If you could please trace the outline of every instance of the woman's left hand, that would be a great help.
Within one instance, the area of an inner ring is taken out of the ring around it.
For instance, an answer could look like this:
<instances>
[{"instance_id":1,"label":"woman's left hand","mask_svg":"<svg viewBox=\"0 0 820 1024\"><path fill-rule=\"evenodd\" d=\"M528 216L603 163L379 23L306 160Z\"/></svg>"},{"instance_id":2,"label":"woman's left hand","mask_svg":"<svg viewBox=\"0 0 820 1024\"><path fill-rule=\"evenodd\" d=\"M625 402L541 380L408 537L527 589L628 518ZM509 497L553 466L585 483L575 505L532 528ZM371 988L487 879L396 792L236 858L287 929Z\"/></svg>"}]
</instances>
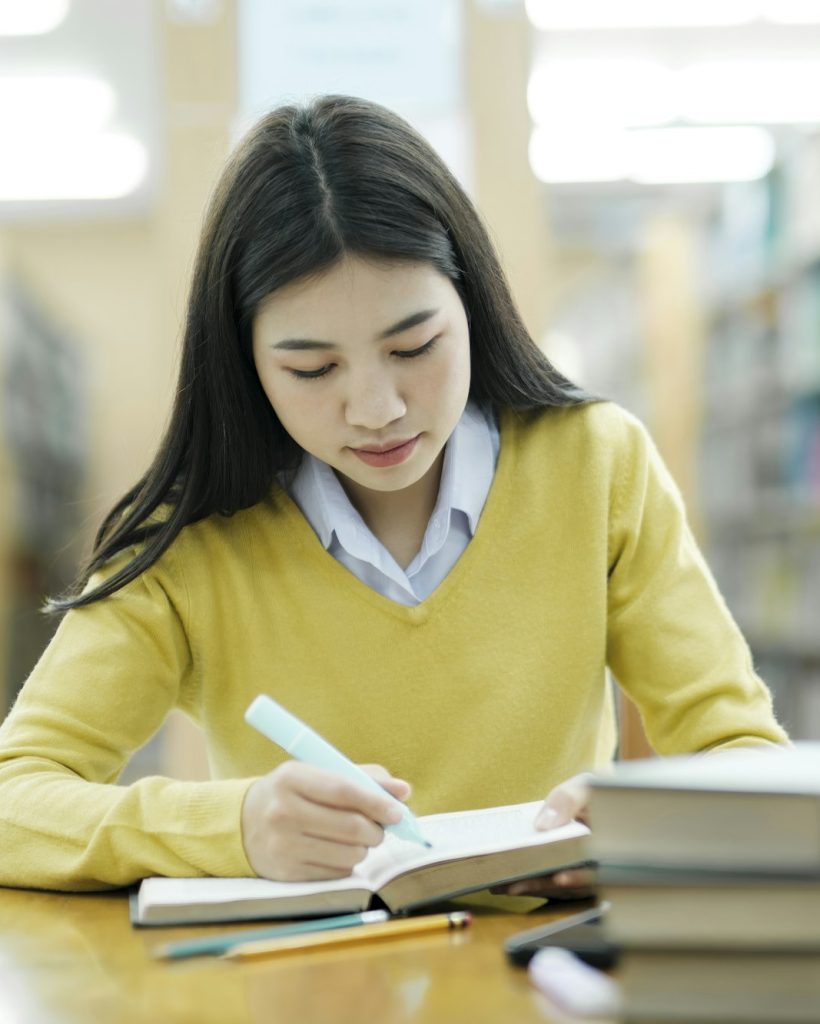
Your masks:
<instances>
[{"instance_id":1,"label":"woman's left hand","mask_svg":"<svg viewBox=\"0 0 820 1024\"><path fill-rule=\"evenodd\" d=\"M589 898L596 894L596 871L591 868L568 868L555 873L512 883L504 886L493 887L491 891L496 894L540 897L555 900L577 900ZM590 773L582 773L571 778L555 787L548 795L535 820L536 829L548 830L566 824L574 819L586 823L588 814Z\"/></svg>"}]
</instances>

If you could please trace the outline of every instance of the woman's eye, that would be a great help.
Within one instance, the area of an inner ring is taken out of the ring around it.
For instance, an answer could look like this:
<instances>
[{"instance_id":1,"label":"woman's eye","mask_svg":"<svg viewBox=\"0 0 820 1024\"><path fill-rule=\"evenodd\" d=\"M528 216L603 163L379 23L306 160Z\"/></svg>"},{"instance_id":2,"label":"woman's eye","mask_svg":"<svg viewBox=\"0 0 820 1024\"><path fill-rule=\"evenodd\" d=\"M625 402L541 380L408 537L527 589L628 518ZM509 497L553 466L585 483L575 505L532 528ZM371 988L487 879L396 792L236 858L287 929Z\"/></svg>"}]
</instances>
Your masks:
<instances>
[{"instance_id":1,"label":"woman's eye","mask_svg":"<svg viewBox=\"0 0 820 1024\"><path fill-rule=\"evenodd\" d=\"M322 378L331 372L334 368L336 364L328 364L316 370L299 370L288 367L288 372L294 377L301 380L314 380ZM441 335L438 335L422 346L416 349L405 351L395 351L392 354L402 359L410 359L419 357L431 352Z\"/></svg>"},{"instance_id":2,"label":"woman's eye","mask_svg":"<svg viewBox=\"0 0 820 1024\"><path fill-rule=\"evenodd\" d=\"M329 364L316 370L308 371L303 370L289 369L289 372L295 377L299 379L318 379L328 374L333 367L333 364Z\"/></svg>"},{"instance_id":3,"label":"woman's eye","mask_svg":"<svg viewBox=\"0 0 820 1024\"><path fill-rule=\"evenodd\" d=\"M393 353L400 358L406 359L419 357L431 351L439 339L440 335L438 335L419 348L408 351L397 351Z\"/></svg>"}]
</instances>

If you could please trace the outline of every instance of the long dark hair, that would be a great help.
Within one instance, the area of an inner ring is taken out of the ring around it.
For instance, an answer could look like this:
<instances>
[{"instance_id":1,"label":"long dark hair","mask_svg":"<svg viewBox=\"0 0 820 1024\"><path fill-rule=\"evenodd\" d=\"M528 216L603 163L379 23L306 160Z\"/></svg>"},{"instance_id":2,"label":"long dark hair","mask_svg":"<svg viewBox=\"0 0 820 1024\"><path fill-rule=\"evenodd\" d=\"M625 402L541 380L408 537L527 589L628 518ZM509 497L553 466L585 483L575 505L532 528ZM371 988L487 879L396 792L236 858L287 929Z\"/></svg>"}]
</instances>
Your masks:
<instances>
[{"instance_id":1,"label":"long dark hair","mask_svg":"<svg viewBox=\"0 0 820 1024\"><path fill-rule=\"evenodd\" d=\"M99 600L134 580L164 553L184 527L215 513L227 516L262 500L270 492L277 472L295 468L302 452L280 424L257 378L252 355L252 321L264 298L287 283L330 267L346 254L429 263L452 282L463 302L470 326L472 399L518 409L574 405L592 398L562 376L539 350L522 323L487 232L465 192L429 144L401 118L375 103L344 96L323 96L304 106L282 106L261 119L239 143L216 186L201 235L189 294L178 386L170 420L150 469L105 516L90 557L69 594L48 602L46 610L60 612ZM92 575L121 551L134 545L138 552L99 586L83 591Z\"/></svg>"}]
</instances>

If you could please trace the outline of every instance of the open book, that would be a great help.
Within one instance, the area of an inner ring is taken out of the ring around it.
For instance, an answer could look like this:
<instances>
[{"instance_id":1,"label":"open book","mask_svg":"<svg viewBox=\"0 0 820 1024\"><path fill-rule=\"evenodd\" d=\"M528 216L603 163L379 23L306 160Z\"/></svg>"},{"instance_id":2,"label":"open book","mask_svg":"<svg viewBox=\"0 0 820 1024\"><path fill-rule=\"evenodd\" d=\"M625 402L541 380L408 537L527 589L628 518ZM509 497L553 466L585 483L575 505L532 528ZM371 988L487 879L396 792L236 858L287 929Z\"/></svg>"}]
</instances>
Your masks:
<instances>
[{"instance_id":1,"label":"open book","mask_svg":"<svg viewBox=\"0 0 820 1024\"><path fill-rule=\"evenodd\" d=\"M349 877L317 882L278 882L254 878L145 878L132 904L132 922L139 925L168 925L293 917L362 911L377 897L394 913L507 882L551 872L588 860L584 839L590 831L577 821L546 832L535 830L533 823L541 801L529 803L419 817L420 828L433 845L429 850L387 834L381 845L371 850Z\"/></svg>"}]
</instances>

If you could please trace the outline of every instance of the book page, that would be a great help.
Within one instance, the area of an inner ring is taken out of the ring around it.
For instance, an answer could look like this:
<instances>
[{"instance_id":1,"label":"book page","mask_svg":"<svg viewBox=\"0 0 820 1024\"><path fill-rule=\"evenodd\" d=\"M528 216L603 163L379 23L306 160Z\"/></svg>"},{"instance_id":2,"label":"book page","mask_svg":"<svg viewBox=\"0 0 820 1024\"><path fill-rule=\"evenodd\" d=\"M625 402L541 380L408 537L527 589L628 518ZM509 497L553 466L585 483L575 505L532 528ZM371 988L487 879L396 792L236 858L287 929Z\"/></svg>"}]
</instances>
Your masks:
<instances>
[{"instance_id":1,"label":"book page","mask_svg":"<svg viewBox=\"0 0 820 1024\"><path fill-rule=\"evenodd\" d=\"M587 827L577 822L547 831L536 830L533 823L542 801L529 803L419 817L422 834L433 844L431 850L401 839L388 832L383 843L372 850L352 874L361 877L364 884L375 890L398 875L422 866L504 850L549 843L587 834Z\"/></svg>"},{"instance_id":2,"label":"book page","mask_svg":"<svg viewBox=\"0 0 820 1024\"><path fill-rule=\"evenodd\" d=\"M361 878L350 877L314 882L279 882L256 878L207 877L187 878L153 877L142 881L138 897L141 910L147 906L188 906L219 905L288 897L307 896L334 891L342 891L354 888L367 888L367 883Z\"/></svg>"}]
</instances>

